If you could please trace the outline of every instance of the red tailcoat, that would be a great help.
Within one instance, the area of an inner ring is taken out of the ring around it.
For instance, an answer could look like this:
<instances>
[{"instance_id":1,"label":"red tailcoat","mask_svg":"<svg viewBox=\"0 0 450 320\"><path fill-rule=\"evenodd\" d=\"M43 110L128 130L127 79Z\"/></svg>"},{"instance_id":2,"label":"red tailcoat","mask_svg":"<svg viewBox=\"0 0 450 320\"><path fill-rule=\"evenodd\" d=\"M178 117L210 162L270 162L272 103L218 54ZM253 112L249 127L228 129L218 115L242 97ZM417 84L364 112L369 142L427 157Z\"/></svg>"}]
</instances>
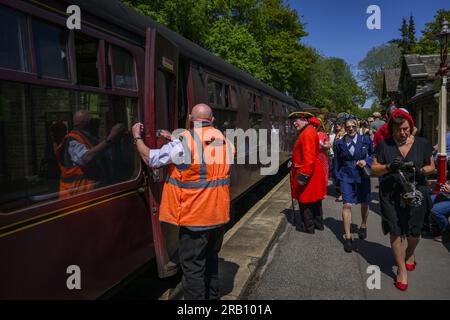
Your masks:
<instances>
[{"instance_id":1,"label":"red tailcoat","mask_svg":"<svg viewBox=\"0 0 450 320\"><path fill-rule=\"evenodd\" d=\"M308 125L301 130L298 138L295 144L292 157L291 178L291 190L293 198L297 199L301 203L315 202L324 198L327 192L327 186L325 182L324 173L319 157L320 146L319 143L319 138L316 130L312 125ZM310 178L305 186L300 186L297 181L298 174L302 174L310 176Z\"/></svg>"}]
</instances>

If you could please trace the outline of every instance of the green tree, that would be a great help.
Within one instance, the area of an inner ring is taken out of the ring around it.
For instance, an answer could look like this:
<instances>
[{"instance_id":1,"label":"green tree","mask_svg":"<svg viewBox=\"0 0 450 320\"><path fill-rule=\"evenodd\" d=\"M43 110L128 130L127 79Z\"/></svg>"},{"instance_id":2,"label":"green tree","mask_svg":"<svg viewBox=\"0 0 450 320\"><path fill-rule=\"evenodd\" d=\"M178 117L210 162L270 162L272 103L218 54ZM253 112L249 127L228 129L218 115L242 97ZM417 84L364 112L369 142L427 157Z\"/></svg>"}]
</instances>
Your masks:
<instances>
[{"instance_id":1,"label":"green tree","mask_svg":"<svg viewBox=\"0 0 450 320\"><path fill-rule=\"evenodd\" d=\"M343 59L331 57L333 58L320 58L313 67L311 89L311 97L307 102L316 106L324 107L333 112L347 112L355 114L359 113L360 106L364 103L366 96L364 90L360 88L348 64Z\"/></svg>"},{"instance_id":2,"label":"green tree","mask_svg":"<svg viewBox=\"0 0 450 320\"><path fill-rule=\"evenodd\" d=\"M212 2L208 0L123 0L124 3L134 8L140 12L151 17L158 22L165 25L176 32L198 44L203 46L205 37L214 21Z\"/></svg>"},{"instance_id":3,"label":"green tree","mask_svg":"<svg viewBox=\"0 0 450 320\"><path fill-rule=\"evenodd\" d=\"M441 9L437 11L435 17L434 15L434 20L425 24L425 28L422 31L422 37L418 41L416 45L415 52L419 54L432 54L440 52L440 48L439 43L436 38L436 36L441 30L443 21L445 20L450 21L450 10Z\"/></svg>"},{"instance_id":4,"label":"green tree","mask_svg":"<svg viewBox=\"0 0 450 320\"><path fill-rule=\"evenodd\" d=\"M214 22L204 41L207 49L219 56L228 62L245 71L264 81L270 80L269 75L265 69L262 58L261 49L252 35L247 28L234 22L228 17L224 17Z\"/></svg>"},{"instance_id":5,"label":"green tree","mask_svg":"<svg viewBox=\"0 0 450 320\"><path fill-rule=\"evenodd\" d=\"M368 51L364 59L359 62L358 66L359 72L359 76L364 83L369 96L377 98L379 102L382 100L383 80L384 70L401 66L400 65L401 51L397 45L392 43L374 47Z\"/></svg>"},{"instance_id":6,"label":"green tree","mask_svg":"<svg viewBox=\"0 0 450 320\"><path fill-rule=\"evenodd\" d=\"M408 50L409 52L413 51L416 44L416 40L415 29L415 24L413 16L411 15L409 19L408 30Z\"/></svg>"}]
</instances>

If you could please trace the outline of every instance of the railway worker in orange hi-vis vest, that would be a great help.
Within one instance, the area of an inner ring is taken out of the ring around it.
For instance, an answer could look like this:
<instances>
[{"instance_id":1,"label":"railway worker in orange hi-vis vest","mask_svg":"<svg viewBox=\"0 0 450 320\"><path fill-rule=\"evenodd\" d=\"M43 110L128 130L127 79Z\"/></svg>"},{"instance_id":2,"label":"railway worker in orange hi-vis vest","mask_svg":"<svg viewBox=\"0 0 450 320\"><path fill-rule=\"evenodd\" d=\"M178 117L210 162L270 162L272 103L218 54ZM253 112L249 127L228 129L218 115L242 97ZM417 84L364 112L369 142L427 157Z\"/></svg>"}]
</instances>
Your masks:
<instances>
[{"instance_id":1,"label":"railway worker in orange hi-vis vest","mask_svg":"<svg viewBox=\"0 0 450 320\"><path fill-rule=\"evenodd\" d=\"M291 176L291 193L293 198L298 200L300 211L295 213L295 223L297 231L302 231L313 234L316 228L320 230L324 229L322 206L322 200L325 196L327 192L327 185L325 181L323 168L319 159L320 146L317 131L307 120L314 116L307 112L293 112L288 117L292 122L299 134L298 138L294 146L292 157Z\"/></svg>"},{"instance_id":2,"label":"railway worker in orange hi-vis vest","mask_svg":"<svg viewBox=\"0 0 450 320\"><path fill-rule=\"evenodd\" d=\"M103 141L99 142L99 139L92 133L94 130L90 114L87 110L79 110L74 114L73 119L74 129L68 133L57 147L56 152L56 158L61 172L59 194L60 198L66 197L89 191L93 189L102 177L102 169L98 161L101 156L114 140L123 132L124 128L120 123L113 126L108 136Z\"/></svg>"},{"instance_id":3,"label":"railway worker in orange hi-vis vest","mask_svg":"<svg viewBox=\"0 0 450 320\"><path fill-rule=\"evenodd\" d=\"M199 104L193 107L189 118L193 125L193 129L182 131L178 139L165 130L160 130L159 134L170 141L160 149L149 149L143 142L141 136L143 126L140 122L133 126L133 134L137 148L142 158L150 167L154 168L169 165L168 177L165 182L160 207L159 220L165 222L179 226L179 237L178 250L183 276L182 281L185 300L211 300L219 299L218 254L221 248L224 234L224 226L230 219L230 195L229 191L230 181L230 166L234 158L234 145L226 139L222 132L214 128L212 124L214 120L211 108L205 104Z\"/></svg>"}]
</instances>

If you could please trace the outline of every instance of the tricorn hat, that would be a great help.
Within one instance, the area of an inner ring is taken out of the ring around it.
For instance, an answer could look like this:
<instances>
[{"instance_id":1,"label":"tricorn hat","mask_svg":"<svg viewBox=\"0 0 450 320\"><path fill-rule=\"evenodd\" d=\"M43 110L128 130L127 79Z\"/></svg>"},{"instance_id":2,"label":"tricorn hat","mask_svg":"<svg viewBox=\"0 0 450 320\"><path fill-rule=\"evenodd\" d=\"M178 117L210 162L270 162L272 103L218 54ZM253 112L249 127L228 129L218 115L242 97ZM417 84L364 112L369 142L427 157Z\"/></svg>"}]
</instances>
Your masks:
<instances>
[{"instance_id":1,"label":"tricorn hat","mask_svg":"<svg viewBox=\"0 0 450 320\"><path fill-rule=\"evenodd\" d=\"M308 112L301 111L297 111L289 114L288 118L291 119L298 119L296 118L308 119L314 117L314 115Z\"/></svg>"}]
</instances>

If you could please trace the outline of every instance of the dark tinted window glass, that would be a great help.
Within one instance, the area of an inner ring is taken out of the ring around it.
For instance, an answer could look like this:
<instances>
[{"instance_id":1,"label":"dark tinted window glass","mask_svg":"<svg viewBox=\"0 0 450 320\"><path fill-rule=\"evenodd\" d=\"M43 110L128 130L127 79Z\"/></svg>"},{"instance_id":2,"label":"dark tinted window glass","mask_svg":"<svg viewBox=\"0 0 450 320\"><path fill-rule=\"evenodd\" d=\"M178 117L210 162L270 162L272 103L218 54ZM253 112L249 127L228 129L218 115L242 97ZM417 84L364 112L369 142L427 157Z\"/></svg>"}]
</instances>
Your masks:
<instances>
[{"instance_id":1,"label":"dark tinted window glass","mask_svg":"<svg viewBox=\"0 0 450 320\"><path fill-rule=\"evenodd\" d=\"M112 47L112 60L114 71L114 78L116 87L135 90L136 88L136 84L134 64L134 60L131 54L125 50L121 48L116 47Z\"/></svg>"},{"instance_id":2,"label":"dark tinted window glass","mask_svg":"<svg viewBox=\"0 0 450 320\"><path fill-rule=\"evenodd\" d=\"M215 86L214 81L209 80L207 85L207 89L208 101L209 103L214 105L215 103Z\"/></svg>"},{"instance_id":3,"label":"dark tinted window glass","mask_svg":"<svg viewBox=\"0 0 450 320\"><path fill-rule=\"evenodd\" d=\"M225 106L224 90L224 86L223 84L218 82L214 82L215 84L215 88L216 102L215 102L217 106Z\"/></svg>"},{"instance_id":4,"label":"dark tinted window glass","mask_svg":"<svg viewBox=\"0 0 450 320\"><path fill-rule=\"evenodd\" d=\"M76 34L75 39L76 62L77 66L77 74L78 84L83 85L98 87L99 86L98 65L98 40L81 34Z\"/></svg>"},{"instance_id":5,"label":"dark tinted window glass","mask_svg":"<svg viewBox=\"0 0 450 320\"><path fill-rule=\"evenodd\" d=\"M158 69L156 77L156 92L155 96L156 110L156 129L163 129L171 131L174 129L174 124L173 120L174 110L175 86L175 78L172 73L164 72Z\"/></svg>"},{"instance_id":6,"label":"dark tinted window glass","mask_svg":"<svg viewBox=\"0 0 450 320\"><path fill-rule=\"evenodd\" d=\"M20 13L0 5L0 67L24 71L30 71L28 40L27 26L26 17Z\"/></svg>"},{"instance_id":7,"label":"dark tinted window glass","mask_svg":"<svg viewBox=\"0 0 450 320\"><path fill-rule=\"evenodd\" d=\"M89 179L89 190L132 179L139 173L139 159L135 151L130 133L131 126L137 119L137 99L130 98L26 85L0 81L0 164L0 212L7 212L43 202L74 195L87 191L75 185L66 192L62 192L62 182L66 181L60 165L70 168L79 166ZM125 129L108 147L100 152L94 159L81 165L76 163L75 155L80 157L92 147L88 145L76 147L70 151L67 144L63 143L68 132L77 129L95 146L107 136L116 124L122 124ZM85 128L74 128L73 117L76 111L82 109L87 110L91 119Z\"/></svg>"},{"instance_id":8,"label":"dark tinted window glass","mask_svg":"<svg viewBox=\"0 0 450 320\"><path fill-rule=\"evenodd\" d=\"M227 129L234 129L236 128L237 116L237 112L235 111L231 111L220 109L215 109L217 110L213 110L213 115L215 119L214 123L216 128L225 133Z\"/></svg>"},{"instance_id":9,"label":"dark tinted window glass","mask_svg":"<svg viewBox=\"0 0 450 320\"><path fill-rule=\"evenodd\" d=\"M67 49L68 33L67 29L51 25L44 22L34 20L33 23L33 34L36 57L38 72L38 74L42 76L63 79L68 79L68 66Z\"/></svg>"}]
</instances>

